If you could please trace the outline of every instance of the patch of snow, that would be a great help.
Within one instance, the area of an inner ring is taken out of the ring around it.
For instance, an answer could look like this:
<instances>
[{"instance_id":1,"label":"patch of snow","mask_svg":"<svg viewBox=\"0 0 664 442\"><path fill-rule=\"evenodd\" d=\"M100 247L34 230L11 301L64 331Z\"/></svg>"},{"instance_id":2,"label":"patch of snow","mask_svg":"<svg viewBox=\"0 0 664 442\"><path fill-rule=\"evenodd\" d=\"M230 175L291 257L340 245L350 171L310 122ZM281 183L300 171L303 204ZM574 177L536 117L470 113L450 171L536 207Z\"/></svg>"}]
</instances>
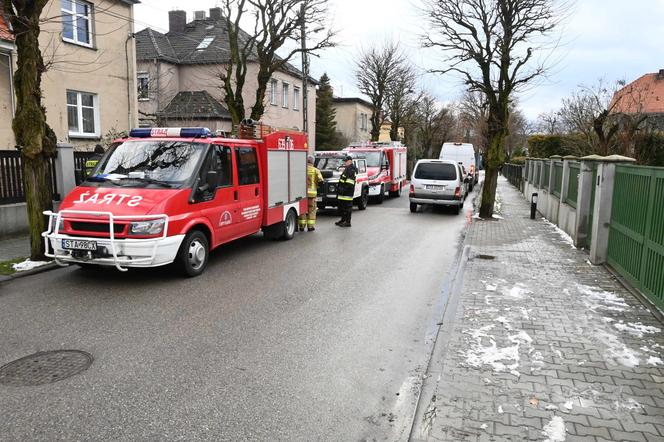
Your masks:
<instances>
[{"instance_id":1,"label":"patch of snow","mask_svg":"<svg viewBox=\"0 0 664 442\"><path fill-rule=\"evenodd\" d=\"M497 289L497 285L486 284L485 287L486 290L489 291L496 291Z\"/></svg>"},{"instance_id":2,"label":"patch of snow","mask_svg":"<svg viewBox=\"0 0 664 442\"><path fill-rule=\"evenodd\" d=\"M612 293L598 288L578 284L577 288L581 294L585 295L587 297L583 301L586 307L595 313L599 309L601 309L618 312L623 312L631 308L630 307L623 298Z\"/></svg>"},{"instance_id":3,"label":"patch of snow","mask_svg":"<svg viewBox=\"0 0 664 442\"><path fill-rule=\"evenodd\" d=\"M563 241L571 246L571 248L576 249L575 245L574 247L574 242L570 235L561 229L556 225L552 223L548 220L546 218L542 218L545 222L547 224L553 228L559 235Z\"/></svg>"},{"instance_id":4,"label":"patch of snow","mask_svg":"<svg viewBox=\"0 0 664 442\"><path fill-rule=\"evenodd\" d=\"M48 264L50 262L44 261L31 261L30 259L26 259L25 261L18 263L13 264L12 267L14 271L18 272L31 270L38 267Z\"/></svg>"},{"instance_id":5,"label":"patch of snow","mask_svg":"<svg viewBox=\"0 0 664 442\"><path fill-rule=\"evenodd\" d=\"M647 361L647 364L656 366L660 365L664 365L664 363L661 358L652 356L651 355Z\"/></svg>"},{"instance_id":6,"label":"patch of snow","mask_svg":"<svg viewBox=\"0 0 664 442\"><path fill-rule=\"evenodd\" d=\"M613 322L614 320L613 318L607 317L603 317L602 320L604 322Z\"/></svg>"},{"instance_id":7,"label":"patch of snow","mask_svg":"<svg viewBox=\"0 0 664 442\"><path fill-rule=\"evenodd\" d=\"M559 409L558 406L551 404L550 404L545 407L545 410L550 411L554 410L558 410Z\"/></svg>"},{"instance_id":8,"label":"patch of snow","mask_svg":"<svg viewBox=\"0 0 664 442\"><path fill-rule=\"evenodd\" d=\"M621 331L624 331L632 335L637 337L642 338L644 334L652 334L656 333L661 332L661 329L653 326L648 326L644 325L640 322L634 323L624 323L621 320L620 322L613 324L615 328Z\"/></svg>"},{"instance_id":9,"label":"patch of snow","mask_svg":"<svg viewBox=\"0 0 664 442\"><path fill-rule=\"evenodd\" d=\"M497 410L497 411L499 414L503 414L504 412L502 406L499 406Z\"/></svg>"},{"instance_id":10,"label":"patch of snow","mask_svg":"<svg viewBox=\"0 0 664 442\"><path fill-rule=\"evenodd\" d=\"M563 405L563 409L564 408L569 411L571 411L573 408L573 401L569 400L570 401L566 401Z\"/></svg>"},{"instance_id":11,"label":"patch of snow","mask_svg":"<svg viewBox=\"0 0 664 442\"><path fill-rule=\"evenodd\" d=\"M504 219L502 216L496 214L492 214L492 218L501 220Z\"/></svg>"},{"instance_id":12,"label":"patch of snow","mask_svg":"<svg viewBox=\"0 0 664 442\"><path fill-rule=\"evenodd\" d=\"M552 352L553 352L561 359L565 358L564 357L560 349L555 348L553 344L549 344L549 346Z\"/></svg>"},{"instance_id":13,"label":"patch of snow","mask_svg":"<svg viewBox=\"0 0 664 442\"><path fill-rule=\"evenodd\" d=\"M589 259L585 259L587 260L585 261L588 265L592 267L593 265L590 261Z\"/></svg>"},{"instance_id":14,"label":"patch of snow","mask_svg":"<svg viewBox=\"0 0 664 442\"><path fill-rule=\"evenodd\" d=\"M643 409L643 406L634 399L633 398L629 398L626 402L622 403L617 401L614 403L616 408L617 409L636 410Z\"/></svg>"},{"instance_id":15,"label":"patch of snow","mask_svg":"<svg viewBox=\"0 0 664 442\"><path fill-rule=\"evenodd\" d=\"M531 372L537 371L542 369L544 365L543 356L541 352L537 351L535 351L532 356L531 361Z\"/></svg>"},{"instance_id":16,"label":"patch of snow","mask_svg":"<svg viewBox=\"0 0 664 442\"><path fill-rule=\"evenodd\" d=\"M510 324L509 320L503 316L499 316L501 317L495 318L495 321L499 322L504 328L511 331L512 330L513 330L512 326Z\"/></svg>"},{"instance_id":17,"label":"patch of snow","mask_svg":"<svg viewBox=\"0 0 664 442\"><path fill-rule=\"evenodd\" d=\"M601 331L596 334L598 339L608 347L605 354L605 359L607 358L616 362L624 366L632 368L638 366L640 362L638 357L638 353L629 348L621 341L619 337L606 331Z\"/></svg>"},{"instance_id":18,"label":"patch of snow","mask_svg":"<svg viewBox=\"0 0 664 442\"><path fill-rule=\"evenodd\" d=\"M548 438L544 442L561 442L565 441L566 437L566 431L565 424L563 420L560 416L554 416L549 423L546 424L543 429L542 434Z\"/></svg>"},{"instance_id":19,"label":"patch of snow","mask_svg":"<svg viewBox=\"0 0 664 442\"><path fill-rule=\"evenodd\" d=\"M472 219L484 219L480 217L479 213L475 213L472 217Z\"/></svg>"},{"instance_id":20,"label":"patch of snow","mask_svg":"<svg viewBox=\"0 0 664 442\"><path fill-rule=\"evenodd\" d=\"M529 310L524 307L519 307L519 309L521 312L523 319L528 320L530 319L529 312L530 314L530 310Z\"/></svg>"},{"instance_id":21,"label":"patch of snow","mask_svg":"<svg viewBox=\"0 0 664 442\"><path fill-rule=\"evenodd\" d=\"M489 385L493 383L490 379L485 377L484 379L483 377L483 382L487 385Z\"/></svg>"},{"instance_id":22,"label":"patch of snow","mask_svg":"<svg viewBox=\"0 0 664 442\"><path fill-rule=\"evenodd\" d=\"M532 342L532 338L525 331L521 330L519 330L517 334L508 337L509 340L514 343L530 343Z\"/></svg>"},{"instance_id":23,"label":"patch of snow","mask_svg":"<svg viewBox=\"0 0 664 442\"><path fill-rule=\"evenodd\" d=\"M486 430L488 427L488 425L486 424L482 424L481 427L481 429Z\"/></svg>"},{"instance_id":24,"label":"patch of snow","mask_svg":"<svg viewBox=\"0 0 664 442\"><path fill-rule=\"evenodd\" d=\"M506 296L516 299L522 299L528 294L533 293L526 288L526 287L521 284L517 284L510 289L505 289L501 292Z\"/></svg>"},{"instance_id":25,"label":"patch of snow","mask_svg":"<svg viewBox=\"0 0 664 442\"><path fill-rule=\"evenodd\" d=\"M582 360L584 361L579 361L577 365L581 366L582 365L583 365L588 361Z\"/></svg>"},{"instance_id":26,"label":"patch of snow","mask_svg":"<svg viewBox=\"0 0 664 442\"><path fill-rule=\"evenodd\" d=\"M640 347L640 351L641 350L645 352L651 352L651 351L647 346L644 346Z\"/></svg>"}]
</instances>

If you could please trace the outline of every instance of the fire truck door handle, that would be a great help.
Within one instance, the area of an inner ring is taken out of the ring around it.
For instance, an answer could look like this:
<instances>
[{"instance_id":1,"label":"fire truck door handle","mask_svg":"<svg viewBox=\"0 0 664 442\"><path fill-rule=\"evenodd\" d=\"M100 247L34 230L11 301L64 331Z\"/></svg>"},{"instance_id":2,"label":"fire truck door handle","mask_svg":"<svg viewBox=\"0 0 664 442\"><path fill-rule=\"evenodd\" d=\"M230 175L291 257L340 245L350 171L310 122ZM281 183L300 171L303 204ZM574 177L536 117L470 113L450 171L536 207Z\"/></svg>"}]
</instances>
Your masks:
<instances>
[{"instance_id":1,"label":"fire truck door handle","mask_svg":"<svg viewBox=\"0 0 664 442\"><path fill-rule=\"evenodd\" d=\"M238 200L238 192L236 189L234 192L234 199L237 200Z\"/></svg>"},{"instance_id":2,"label":"fire truck door handle","mask_svg":"<svg viewBox=\"0 0 664 442\"><path fill-rule=\"evenodd\" d=\"M258 196L259 194L259 190L257 186L255 189L255 196Z\"/></svg>"}]
</instances>

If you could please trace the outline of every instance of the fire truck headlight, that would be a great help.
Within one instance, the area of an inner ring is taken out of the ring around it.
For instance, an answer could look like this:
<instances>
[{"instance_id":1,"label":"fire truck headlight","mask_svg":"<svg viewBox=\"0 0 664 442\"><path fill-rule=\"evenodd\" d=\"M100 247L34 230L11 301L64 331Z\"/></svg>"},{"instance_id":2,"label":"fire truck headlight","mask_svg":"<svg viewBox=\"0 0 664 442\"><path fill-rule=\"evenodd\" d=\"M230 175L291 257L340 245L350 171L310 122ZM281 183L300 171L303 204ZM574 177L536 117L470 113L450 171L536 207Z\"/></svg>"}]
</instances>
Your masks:
<instances>
[{"instance_id":1,"label":"fire truck headlight","mask_svg":"<svg viewBox=\"0 0 664 442\"><path fill-rule=\"evenodd\" d=\"M62 218L60 218L57 228L58 232L63 232L65 229L64 219Z\"/></svg>"},{"instance_id":2,"label":"fire truck headlight","mask_svg":"<svg viewBox=\"0 0 664 442\"><path fill-rule=\"evenodd\" d=\"M142 221L133 222L130 224L129 233L135 235L153 235L162 233L164 228L165 223L163 219L158 220Z\"/></svg>"},{"instance_id":3,"label":"fire truck headlight","mask_svg":"<svg viewBox=\"0 0 664 442\"><path fill-rule=\"evenodd\" d=\"M330 184L329 187L329 191L331 192L335 192L337 188L337 185L335 184Z\"/></svg>"}]
</instances>

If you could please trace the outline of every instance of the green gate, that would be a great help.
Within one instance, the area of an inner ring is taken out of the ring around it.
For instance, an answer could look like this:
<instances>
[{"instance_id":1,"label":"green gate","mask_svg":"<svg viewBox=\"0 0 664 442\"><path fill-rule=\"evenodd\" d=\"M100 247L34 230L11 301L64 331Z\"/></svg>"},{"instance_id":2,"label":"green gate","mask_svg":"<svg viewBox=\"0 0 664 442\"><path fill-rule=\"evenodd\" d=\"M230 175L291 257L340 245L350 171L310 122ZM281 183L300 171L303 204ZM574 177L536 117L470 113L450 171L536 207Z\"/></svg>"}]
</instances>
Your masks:
<instances>
[{"instance_id":1,"label":"green gate","mask_svg":"<svg viewBox=\"0 0 664 442\"><path fill-rule=\"evenodd\" d=\"M597 169L598 167L596 162L592 162L590 167L592 168L592 181L590 203L590 207L588 219L586 229L587 234L586 241L586 248L589 250L592 242L592 231L594 210L595 200L595 193L597 185Z\"/></svg>"},{"instance_id":2,"label":"green gate","mask_svg":"<svg viewBox=\"0 0 664 442\"><path fill-rule=\"evenodd\" d=\"M633 285L649 297L659 308L664 308L664 168L659 168L625 165L618 165L616 168L609 235L608 263Z\"/></svg>"}]
</instances>

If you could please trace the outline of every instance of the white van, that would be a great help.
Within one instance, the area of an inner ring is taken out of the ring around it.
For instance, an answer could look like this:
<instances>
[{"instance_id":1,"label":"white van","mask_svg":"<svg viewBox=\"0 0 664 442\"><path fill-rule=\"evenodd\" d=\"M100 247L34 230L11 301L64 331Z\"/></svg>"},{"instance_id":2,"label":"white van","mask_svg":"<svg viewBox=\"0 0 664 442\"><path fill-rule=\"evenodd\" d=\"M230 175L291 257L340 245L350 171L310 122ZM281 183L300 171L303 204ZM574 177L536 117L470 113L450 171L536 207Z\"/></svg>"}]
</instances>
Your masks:
<instances>
[{"instance_id":1,"label":"white van","mask_svg":"<svg viewBox=\"0 0 664 442\"><path fill-rule=\"evenodd\" d=\"M469 191L472 191L474 185L478 183L479 172L476 163L475 149L472 144L468 143L447 142L443 144L439 157L440 160L451 160L457 163L462 163L471 180L469 182Z\"/></svg>"}]
</instances>

